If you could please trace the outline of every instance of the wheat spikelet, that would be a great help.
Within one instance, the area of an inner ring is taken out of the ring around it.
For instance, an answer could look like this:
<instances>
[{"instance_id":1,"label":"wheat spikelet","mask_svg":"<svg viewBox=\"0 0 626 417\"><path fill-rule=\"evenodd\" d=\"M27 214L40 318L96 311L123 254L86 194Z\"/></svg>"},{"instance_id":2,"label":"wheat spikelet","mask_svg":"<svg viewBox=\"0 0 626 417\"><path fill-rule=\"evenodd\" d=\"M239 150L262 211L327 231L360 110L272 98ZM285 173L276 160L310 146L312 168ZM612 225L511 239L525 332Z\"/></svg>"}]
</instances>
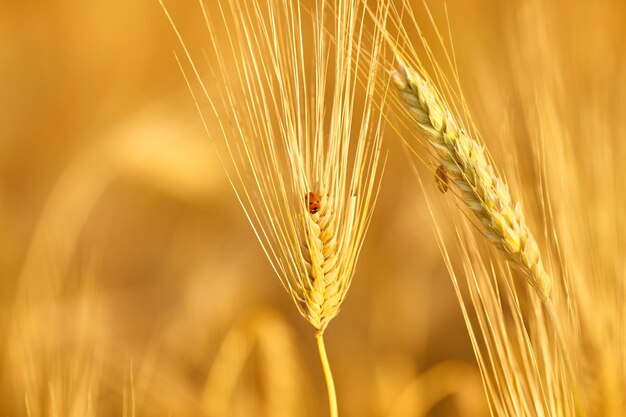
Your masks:
<instances>
[{"instance_id":1,"label":"wheat spikelet","mask_svg":"<svg viewBox=\"0 0 626 417\"><path fill-rule=\"evenodd\" d=\"M514 204L507 185L496 173L485 152L483 145L471 138L455 119L452 113L440 98L433 85L417 72L409 68L399 59L400 70L393 72L393 80L401 95L422 136L426 138L435 151L435 157L443 167L451 181L459 188L461 199L481 221L485 235L508 259L525 273L529 282L533 286L544 301L550 299L551 280L543 267L538 246L524 219L519 204Z\"/></svg>"}]
</instances>

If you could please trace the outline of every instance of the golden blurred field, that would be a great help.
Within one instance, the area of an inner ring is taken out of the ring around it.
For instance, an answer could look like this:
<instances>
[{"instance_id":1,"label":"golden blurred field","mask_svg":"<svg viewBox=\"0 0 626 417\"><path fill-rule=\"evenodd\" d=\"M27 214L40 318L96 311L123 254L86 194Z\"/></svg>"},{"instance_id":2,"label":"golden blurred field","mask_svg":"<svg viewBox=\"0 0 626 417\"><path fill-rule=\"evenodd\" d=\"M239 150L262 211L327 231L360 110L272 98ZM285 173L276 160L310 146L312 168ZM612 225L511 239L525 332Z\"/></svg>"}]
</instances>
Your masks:
<instances>
[{"instance_id":1,"label":"golden blurred field","mask_svg":"<svg viewBox=\"0 0 626 417\"><path fill-rule=\"evenodd\" d=\"M0 3L0 327L0 416L327 416L324 382L310 326L299 316L268 263L230 187L208 139L173 53L181 49L157 0L86 2L71 0L5 0ZM390 128L383 141L389 155L379 200L349 294L326 336L342 416L481 416L489 414L479 373L458 302L435 239L432 220L421 188L396 133ZM557 1L544 7L543 21L532 16L536 1L450 0L446 4L460 72L471 110L496 161L505 166L510 160L509 148L519 148L519 188L533 188L532 166L523 149L533 122L526 93L540 87L520 84L522 68L559 72L561 98L571 106L587 97L596 108L624 109L625 71L626 9L620 0L592 3ZM199 46L207 40L196 1L169 1L168 6L188 42ZM512 48L522 29L557 53L560 67L541 66L541 55ZM624 123L608 117L605 150L624 154ZM434 17L445 28L445 10L440 3L431 1ZM433 183L424 186L431 199L438 197ZM581 121L572 113L572 130Z\"/></svg>"}]
</instances>

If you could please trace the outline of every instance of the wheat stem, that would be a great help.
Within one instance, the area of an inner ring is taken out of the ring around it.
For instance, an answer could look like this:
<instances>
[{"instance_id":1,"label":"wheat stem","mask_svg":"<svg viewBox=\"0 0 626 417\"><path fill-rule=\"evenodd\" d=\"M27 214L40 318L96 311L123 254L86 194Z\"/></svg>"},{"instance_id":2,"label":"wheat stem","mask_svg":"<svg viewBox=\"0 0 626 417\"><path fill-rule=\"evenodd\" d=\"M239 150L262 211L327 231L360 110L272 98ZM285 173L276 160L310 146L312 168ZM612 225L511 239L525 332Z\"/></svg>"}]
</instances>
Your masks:
<instances>
[{"instance_id":1,"label":"wheat stem","mask_svg":"<svg viewBox=\"0 0 626 417\"><path fill-rule=\"evenodd\" d=\"M316 334L317 345L319 351L320 359L326 382L329 401L330 413L330 417L338 417L338 411L336 395L334 382L330 366L327 355L323 337L323 331L317 331Z\"/></svg>"}]
</instances>

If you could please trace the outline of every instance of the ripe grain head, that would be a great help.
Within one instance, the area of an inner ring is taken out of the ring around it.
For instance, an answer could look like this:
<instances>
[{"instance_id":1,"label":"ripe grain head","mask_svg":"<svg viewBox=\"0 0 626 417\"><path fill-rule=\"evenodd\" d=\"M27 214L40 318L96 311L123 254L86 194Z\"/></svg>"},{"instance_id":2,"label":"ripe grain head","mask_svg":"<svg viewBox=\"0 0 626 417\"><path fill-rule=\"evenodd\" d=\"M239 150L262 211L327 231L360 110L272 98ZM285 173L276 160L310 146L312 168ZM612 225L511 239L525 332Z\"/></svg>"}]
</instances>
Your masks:
<instances>
[{"instance_id":1,"label":"ripe grain head","mask_svg":"<svg viewBox=\"0 0 626 417\"><path fill-rule=\"evenodd\" d=\"M520 205L514 202L507 185L497 174L485 151L484 146L470 136L453 115L432 84L415 69L411 68L399 59L399 70L393 73L394 82L408 111L413 118L420 135L426 139L433 149L433 155L441 165L458 190L458 196L480 221L483 232L486 238L499 249L502 254L525 273L529 282L537 291L539 296L545 301L550 299L551 279L544 269L538 246L524 218Z\"/></svg>"},{"instance_id":2,"label":"ripe grain head","mask_svg":"<svg viewBox=\"0 0 626 417\"><path fill-rule=\"evenodd\" d=\"M451 188L445 195L444 214L432 208L437 237L455 288L481 372L486 393L493 415L573 415L579 411L580 399L570 356L560 338L562 326L553 313L552 287L554 283L545 270L539 248L519 204L515 202L509 187L490 156L475 125L462 92L454 50L444 39L427 7L420 9L433 25L435 41L430 45L418 23L419 19L406 0L401 2L404 10L396 9L386 37L394 53L388 64L397 90L396 99L391 102L403 140L416 158L430 167L443 167L430 177L441 187L440 171L444 171ZM523 271L530 286L523 281L518 282L510 264ZM515 178L519 174L507 167L507 173ZM499 253L492 253L487 246L496 247Z\"/></svg>"},{"instance_id":3,"label":"ripe grain head","mask_svg":"<svg viewBox=\"0 0 626 417\"><path fill-rule=\"evenodd\" d=\"M382 27L376 27L372 36L363 36L370 17L360 1L319 1L311 11L300 3L275 0L222 0L217 6L217 14L201 5L212 47L205 64L199 64L191 50L185 46L187 78L208 132L217 149L232 186L272 266L300 312L316 328L322 331L337 314L350 285L356 263L371 216L379 184L382 110L374 105L379 56L382 45ZM376 14L378 21L385 22L386 2L381 2ZM310 210L310 194L319 198L318 210ZM313 50L304 47L312 38Z\"/></svg>"}]
</instances>

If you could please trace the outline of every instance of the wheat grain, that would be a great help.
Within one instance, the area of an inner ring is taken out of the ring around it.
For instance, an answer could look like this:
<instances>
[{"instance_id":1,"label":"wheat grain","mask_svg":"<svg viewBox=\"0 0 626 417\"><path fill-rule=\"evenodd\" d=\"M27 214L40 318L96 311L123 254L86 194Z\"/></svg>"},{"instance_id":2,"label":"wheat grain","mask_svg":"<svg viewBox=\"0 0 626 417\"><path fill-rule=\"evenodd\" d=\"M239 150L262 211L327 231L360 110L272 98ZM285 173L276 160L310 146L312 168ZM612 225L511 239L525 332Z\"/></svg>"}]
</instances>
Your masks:
<instances>
[{"instance_id":1,"label":"wheat grain","mask_svg":"<svg viewBox=\"0 0 626 417\"><path fill-rule=\"evenodd\" d=\"M537 290L539 296L545 301L550 299L551 279L544 269L538 246L526 223L519 204L514 204L507 185L497 174L486 155L484 146L469 136L456 120L431 83L399 60L400 69L392 74L394 82L404 102L421 134L433 148L435 157L444 169L452 183L458 188L460 197L482 223L484 235L515 265L519 267L526 275L530 284Z\"/></svg>"}]
</instances>

